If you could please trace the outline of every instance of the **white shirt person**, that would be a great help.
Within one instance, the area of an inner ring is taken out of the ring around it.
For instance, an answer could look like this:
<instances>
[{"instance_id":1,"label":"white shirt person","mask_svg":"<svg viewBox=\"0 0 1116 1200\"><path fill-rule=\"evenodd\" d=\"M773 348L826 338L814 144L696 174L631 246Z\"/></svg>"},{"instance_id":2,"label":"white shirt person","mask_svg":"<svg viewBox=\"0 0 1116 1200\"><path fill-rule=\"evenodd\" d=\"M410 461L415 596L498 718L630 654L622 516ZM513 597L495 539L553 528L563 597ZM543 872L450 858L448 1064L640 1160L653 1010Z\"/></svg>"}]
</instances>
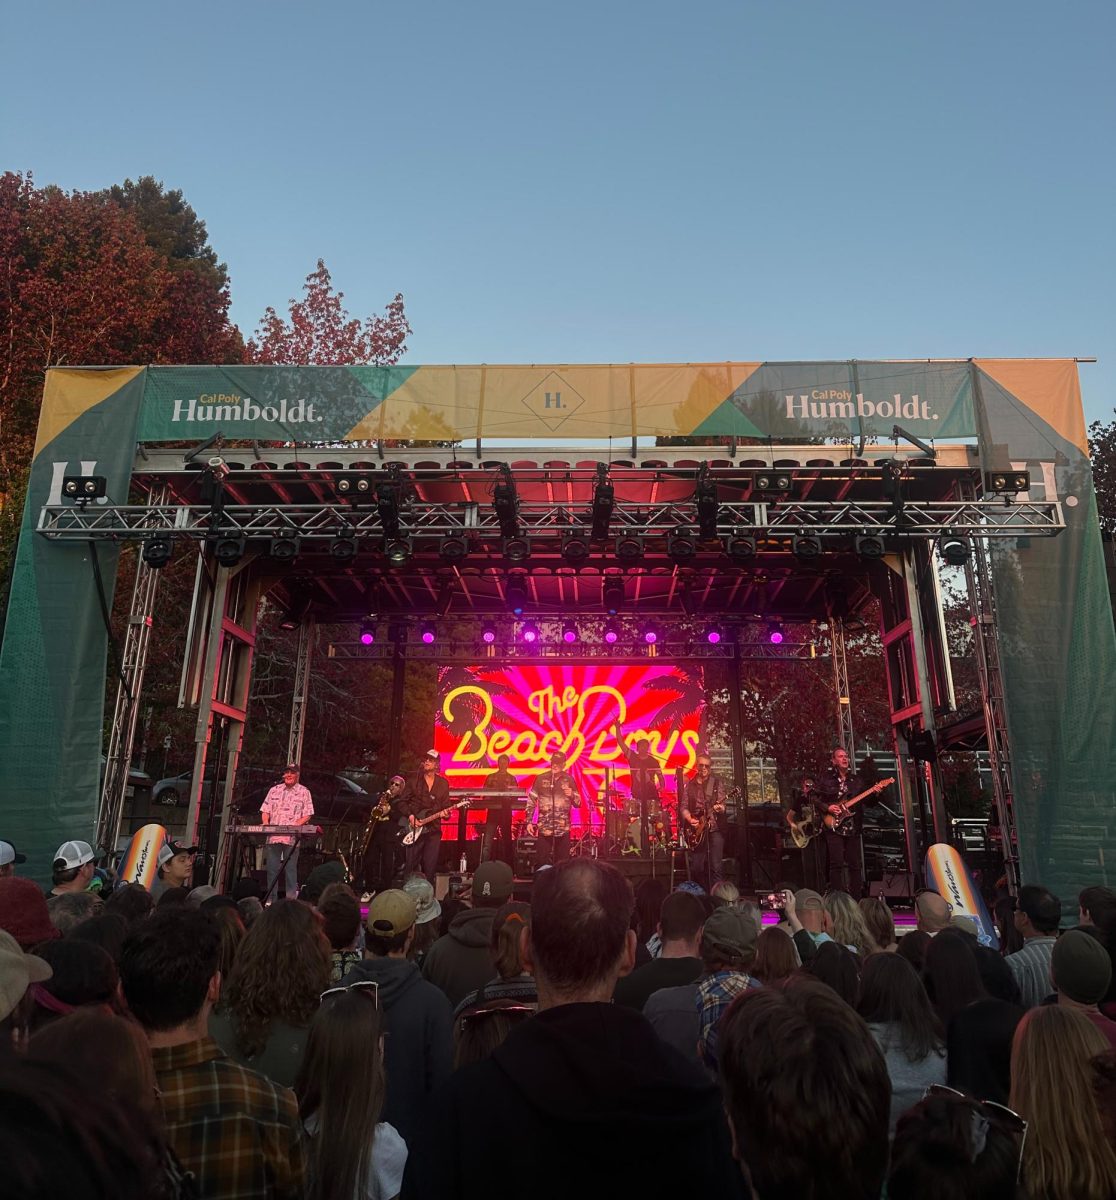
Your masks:
<instances>
[{"instance_id":1,"label":"white shirt person","mask_svg":"<svg viewBox=\"0 0 1116 1200\"><path fill-rule=\"evenodd\" d=\"M298 826L307 824L314 815L314 807L310 791L298 782L300 771L297 764L290 764L284 769L283 782L275 785L269 790L261 807L261 822L266 825ZM285 876L285 892L288 899L297 897L297 865L299 853L295 835L270 835L267 840L267 873L269 898L274 890L284 854L288 847L292 847L286 861Z\"/></svg>"}]
</instances>

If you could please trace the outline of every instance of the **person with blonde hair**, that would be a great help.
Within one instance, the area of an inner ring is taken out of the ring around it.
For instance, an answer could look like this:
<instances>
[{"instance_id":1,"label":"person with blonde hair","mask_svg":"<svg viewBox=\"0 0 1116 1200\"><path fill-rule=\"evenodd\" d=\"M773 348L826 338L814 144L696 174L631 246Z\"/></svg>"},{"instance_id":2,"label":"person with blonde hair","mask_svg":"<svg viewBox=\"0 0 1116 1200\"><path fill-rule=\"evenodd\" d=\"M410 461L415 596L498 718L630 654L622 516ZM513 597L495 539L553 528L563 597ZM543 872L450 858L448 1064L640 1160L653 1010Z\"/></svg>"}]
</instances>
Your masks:
<instances>
[{"instance_id":1,"label":"person with blonde hair","mask_svg":"<svg viewBox=\"0 0 1116 1200\"><path fill-rule=\"evenodd\" d=\"M855 900L846 892L831 889L824 898L824 906L831 919L833 940L845 946L862 958L881 950L866 926L863 915Z\"/></svg>"},{"instance_id":2,"label":"person with blonde hair","mask_svg":"<svg viewBox=\"0 0 1116 1200\"><path fill-rule=\"evenodd\" d=\"M740 893L736 884L728 880L721 879L714 884L710 892L711 898L719 904L736 905L740 899Z\"/></svg>"},{"instance_id":3,"label":"person with blonde hair","mask_svg":"<svg viewBox=\"0 0 1116 1200\"><path fill-rule=\"evenodd\" d=\"M880 950L893 953L897 950L898 944L893 915L886 901L880 897L873 896L860 899L858 905L866 927L873 940Z\"/></svg>"},{"instance_id":4,"label":"person with blonde hair","mask_svg":"<svg viewBox=\"0 0 1116 1200\"><path fill-rule=\"evenodd\" d=\"M1092 1061L1110 1049L1105 1038L1082 1012L1056 1005L1036 1007L1026 1014L1016 1030L1012 1046L1010 1107L1028 1123L1021 1168L1022 1196L1027 1200L1109 1200L1116 1192L1116 1156L1107 1138L1093 1087Z\"/></svg>"}]
</instances>

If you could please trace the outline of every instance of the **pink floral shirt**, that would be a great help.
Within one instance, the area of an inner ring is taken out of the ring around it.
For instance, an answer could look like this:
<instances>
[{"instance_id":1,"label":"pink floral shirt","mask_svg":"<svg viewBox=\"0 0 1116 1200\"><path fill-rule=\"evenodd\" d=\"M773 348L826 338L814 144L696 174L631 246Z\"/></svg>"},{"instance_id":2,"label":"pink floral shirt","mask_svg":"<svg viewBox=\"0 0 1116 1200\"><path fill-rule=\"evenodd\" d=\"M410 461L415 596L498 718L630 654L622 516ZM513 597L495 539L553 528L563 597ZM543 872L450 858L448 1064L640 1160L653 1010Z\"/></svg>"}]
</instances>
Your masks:
<instances>
[{"instance_id":1,"label":"pink floral shirt","mask_svg":"<svg viewBox=\"0 0 1116 1200\"><path fill-rule=\"evenodd\" d=\"M314 813L313 801L309 790L301 784L296 783L291 788L280 782L270 789L261 807L261 814L267 816L269 824L284 825L304 824ZM267 840L267 844L291 845L295 838L289 836L270 836Z\"/></svg>"}]
</instances>

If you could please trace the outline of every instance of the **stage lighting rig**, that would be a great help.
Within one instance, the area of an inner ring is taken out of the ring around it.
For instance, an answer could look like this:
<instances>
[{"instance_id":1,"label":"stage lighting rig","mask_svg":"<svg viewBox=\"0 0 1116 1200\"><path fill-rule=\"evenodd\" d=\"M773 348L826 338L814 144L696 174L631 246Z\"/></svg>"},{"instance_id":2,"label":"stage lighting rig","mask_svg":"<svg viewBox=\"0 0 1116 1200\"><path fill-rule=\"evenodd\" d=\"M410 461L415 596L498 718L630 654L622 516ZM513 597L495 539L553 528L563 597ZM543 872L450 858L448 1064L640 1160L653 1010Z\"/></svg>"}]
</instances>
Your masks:
<instances>
[{"instance_id":1,"label":"stage lighting rig","mask_svg":"<svg viewBox=\"0 0 1116 1200\"><path fill-rule=\"evenodd\" d=\"M984 490L993 494L1006 496L1030 491L1030 473L1026 471L1013 471L985 471L984 476Z\"/></svg>"},{"instance_id":2,"label":"stage lighting rig","mask_svg":"<svg viewBox=\"0 0 1116 1200\"><path fill-rule=\"evenodd\" d=\"M212 542L214 557L219 565L227 568L236 565L244 555L247 543L244 535L232 534L216 536Z\"/></svg>"},{"instance_id":3,"label":"stage lighting rig","mask_svg":"<svg viewBox=\"0 0 1116 1200\"><path fill-rule=\"evenodd\" d=\"M521 629L521 637L526 644L533 646L538 644L541 636L538 626L531 622L526 622Z\"/></svg>"},{"instance_id":4,"label":"stage lighting rig","mask_svg":"<svg viewBox=\"0 0 1116 1200\"><path fill-rule=\"evenodd\" d=\"M486 646L491 646L495 644L497 636L497 631L493 622L489 621L485 621L482 626L481 631L481 637L482 643Z\"/></svg>"},{"instance_id":5,"label":"stage lighting rig","mask_svg":"<svg viewBox=\"0 0 1116 1200\"><path fill-rule=\"evenodd\" d=\"M615 545L615 556L620 563L626 565L632 565L642 560L644 552L643 541L639 536L624 535L617 538Z\"/></svg>"},{"instance_id":6,"label":"stage lighting rig","mask_svg":"<svg viewBox=\"0 0 1116 1200\"><path fill-rule=\"evenodd\" d=\"M291 594L285 610L279 621L279 627L286 631L298 630L310 611L312 602L310 596L300 590Z\"/></svg>"},{"instance_id":7,"label":"stage lighting rig","mask_svg":"<svg viewBox=\"0 0 1116 1200\"><path fill-rule=\"evenodd\" d=\"M561 554L564 561L571 565L579 565L583 563L589 558L591 551L591 545L588 539L578 534L571 534L562 539Z\"/></svg>"},{"instance_id":8,"label":"stage lighting rig","mask_svg":"<svg viewBox=\"0 0 1116 1200\"><path fill-rule=\"evenodd\" d=\"M510 466L505 463L498 466L499 476L495 481L492 490L492 500L493 508L500 526L502 536L506 539L515 539L519 533L519 517L520 501Z\"/></svg>"},{"instance_id":9,"label":"stage lighting rig","mask_svg":"<svg viewBox=\"0 0 1116 1200\"><path fill-rule=\"evenodd\" d=\"M611 619L605 622L603 633L603 640L605 644L610 646L614 645L619 641L620 635L619 623Z\"/></svg>"},{"instance_id":10,"label":"stage lighting rig","mask_svg":"<svg viewBox=\"0 0 1116 1200\"><path fill-rule=\"evenodd\" d=\"M698 544L693 535L685 531L678 531L669 535L667 539L667 554L675 563L679 564L691 561L696 555L698 551Z\"/></svg>"},{"instance_id":11,"label":"stage lighting rig","mask_svg":"<svg viewBox=\"0 0 1116 1200\"><path fill-rule=\"evenodd\" d=\"M438 553L443 562L454 564L464 561L469 556L469 543L465 537L449 536L442 539L439 544Z\"/></svg>"},{"instance_id":12,"label":"stage lighting rig","mask_svg":"<svg viewBox=\"0 0 1116 1200\"><path fill-rule=\"evenodd\" d=\"M864 559L879 559L885 554L886 548L883 538L876 535L862 535L854 538L854 548L857 555Z\"/></svg>"},{"instance_id":13,"label":"stage lighting rig","mask_svg":"<svg viewBox=\"0 0 1116 1200\"><path fill-rule=\"evenodd\" d=\"M359 638L361 645L368 647L374 644L376 637L376 623L371 617L363 619L360 626Z\"/></svg>"},{"instance_id":14,"label":"stage lighting rig","mask_svg":"<svg viewBox=\"0 0 1116 1200\"><path fill-rule=\"evenodd\" d=\"M642 627L641 634L642 639L646 645L651 646L656 645L659 639L659 632L657 626L653 623L647 623Z\"/></svg>"},{"instance_id":15,"label":"stage lighting rig","mask_svg":"<svg viewBox=\"0 0 1116 1200\"><path fill-rule=\"evenodd\" d=\"M724 639L724 630L718 625L714 624L707 627L705 631L705 639L708 644L715 645L721 644Z\"/></svg>"},{"instance_id":16,"label":"stage lighting rig","mask_svg":"<svg viewBox=\"0 0 1116 1200\"><path fill-rule=\"evenodd\" d=\"M506 583L505 594L508 607L514 615L521 616L527 605L529 598L526 576L522 574L517 574L509 577Z\"/></svg>"},{"instance_id":17,"label":"stage lighting rig","mask_svg":"<svg viewBox=\"0 0 1116 1200\"><path fill-rule=\"evenodd\" d=\"M969 560L971 553L971 544L967 538L956 536L948 536L942 538L939 545L941 557L946 564L953 566L964 566Z\"/></svg>"},{"instance_id":18,"label":"stage lighting rig","mask_svg":"<svg viewBox=\"0 0 1116 1200\"><path fill-rule=\"evenodd\" d=\"M752 478L754 492L776 495L789 493L792 485L792 477L789 471L772 469L756 471Z\"/></svg>"},{"instance_id":19,"label":"stage lighting rig","mask_svg":"<svg viewBox=\"0 0 1116 1200\"><path fill-rule=\"evenodd\" d=\"M562 633L562 640L566 645L571 645L577 642L579 637L577 626L573 621L567 621L563 624Z\"/></svg>"},{"instance_id":20,"label":"stage lighting rig","mask_svg":"<svg viewBox=\"0 0 1116 1200\"><path fill-rule=\"evenodd\" d=\"M622 579L615 577L605 579L602 590L602 597L605 610L610 616L615 616L623 606L625 601L625 587Z\"/></svg>"},{"instance_id":21,"label":"stage lighting rig","mask_svg":"<svg viewBox=\"0 0 1116 1200\"><path fill-rule=\"evenodd\" d=\"M268 543L268 553L269 557L278 561L290 561L297 557L300 549L300 538L292 534L282 534L270 539Z\"/></svg>"},{"instance_id":22,"label":"stage lighting rig","mask_svg":"<svg viewBox=\"0 0 1116 1200\"><path fill-rule=\"evenodd\" d=\"M358 544L356 538L345 536L333 538L329 545L329 553L335 561L342 563L351 561L357 555Z\"/></svg>"},{"instance_id":23,"label":"stage lighting rig","mask_svg":"<svg viewBox=\"0 0 1116 1200\"><path fill-rule=\"evenodd\" d=\"M411 539L406 537L395 537L393 538L385 539L384 550L385 557L391 566L403 566L412 558L412 548Z\"/></svg>"},{"instance_id":24,"label":"stage lighting rig","mask_svg":"<svg viewBox=\"0 0 1116 1200\"><path fill-rule=\"evenodd\" d=\"M805 561L819 557L823 552L824 546L821 538L816 535L799 535L792 538L792 552L796 558Z\"/></svg>"},{"instance_id":25,"label":"stage lighting rig","mask_svg":"<svg viewBox=\"0 0 1116 1200\"><path fill-rule=\"evenodd\" d=\"M173 555L174 547L173 540L166 536L154 536L144 540L142 551L142 560L151 569L160 569L164 567L170 562Z\"/></svg>"},{"instance_id":26,"label":"stage lighting rig","mask_svg":"<svg viewBox=\"0 0 1116 1200\"><path fill-rule=\"evenodd\" d=\"M352 502L365 501L371 498L373 487L372 479L367 474L353 473L347 473L337 477L334 484L334 490L339 498Z\"/></svg>"},{"instance_id":27,"label":"stage lighting rig","mask_svg":"<svg viewBox=\"0 0 1116 1200\"><path fill-rule=\"evenodd\" d=\"M391 478L381 481L377 488L377 511L386 537L393 538L398 537L400 532L400 515L403 502L403 484L396 474ZM399 464L392 464L397 469Z\"/></svg>"},{"instance_id":28,"label":"stage lighting rig","mask_svg":"<svg viewBox=\"0 0 1116 1200\"><path fill-rule=\"evenodd\" d=\"M89 501L105 497L107 492L107 478L103 476L89 476L67 475L63 477L62 494L65 498L73 501L83 508Z\"/></svg>"},{"instance_id":29,"label":"stage lighting rig","mask_svg":"<svg viewBox=\"0 0 1116 1200\"><path fill-rule=\"evenodd\" d=\"M436 629L434 624L429 621L424 621L420 627L420 638L423 644L428 645L432 645L436 639Z\"/></svg>"},{"instance_id":30,"label":"stage lighting rig","mask_svg":"<svg viewBox=\"0 0 1116 1200\"><path fill-rule=\"evenodd\" d=\"M746 535L735 535L727 540L727 553L734 562L742 562L749 561L754 558L757 552L756 538Z\"/></svg>"},{"instance_id":31,"label":"stage lighting rig","mask_svg":"<svg viewBox=\"0 0 1116 1200\"><path fill-rule=\"evenodd\" d=\"M708 463L704 462L698 468L694 499L700 535L703 540L714 540L717 536L718 512L718 498L716 485L709 473Z\"/></svg>"},{"instance_id":32,"label":"stage lighting rig","mask_svg":"<svg viewBox=\"0 0 1116 1200\"><path fill-rule=\"evenodd\" d=\"M529 538L518 536L506 537L503 543L503 555L506 561L517 564L525 562L530 558L531 550L531 544Z\"/></svg>"},{"instance_id":33,"label":"stage lighting rig","mask_svg":"<svg viewBox=\"0 0 1116 1200\"><path fill-rule=\"evenodd\" d=\"M785 639L785 636L781 622L777 621L769 621L766 630L766 637L769 644L776 645L782 645Z\"/></svg>"},{"instance_id":34,"label":"stage lighting rig","mask_svg":"<svg viewBox=\"0 0 1116 1200\"><path fill-rule=\"evenodd\" d=\"M592 508L592 539L600 541L607 538L615 503L614 485L610 481L606 464L598 463L596 469L596 480Z\"/></svg>"}]
</instances>

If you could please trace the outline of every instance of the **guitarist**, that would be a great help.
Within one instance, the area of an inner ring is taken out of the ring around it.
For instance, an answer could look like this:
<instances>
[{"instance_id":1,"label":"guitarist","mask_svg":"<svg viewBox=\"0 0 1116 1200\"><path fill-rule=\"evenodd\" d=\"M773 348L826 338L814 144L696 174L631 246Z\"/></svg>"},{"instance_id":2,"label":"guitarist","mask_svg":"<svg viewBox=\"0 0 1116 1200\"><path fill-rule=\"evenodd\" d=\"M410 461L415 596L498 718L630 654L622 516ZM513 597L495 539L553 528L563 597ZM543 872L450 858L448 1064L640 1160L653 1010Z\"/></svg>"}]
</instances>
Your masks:
<instances>
[{"instance_id":1,"label":"guitarist","mask_svg":"<svg viewBox=\"0 0 1116 1200\"><path fill-rule=\"evenodd\" d=\"M819 821L830 815L839 821L835 829L826 828L823 837L827 855L829 888L845 891L858 900L863 893L863 808L879 802L876 794L866 797L842 820L841 805L865 790L866 785L855 772L851 771L848 753L842 746L832 752L831 765L822 772L809 796L818 811Z\"/></svg>"},{"instance_id":2,"label":"guitarist","mask_svg":"<svg viewBox=\"0 0 1116 1200\"><path fill-rule=\"evenodd\" d=\"M695 772L687 782L680 809L681 822L692 831L691 837L704 830L700 842L690 853L690 877L710 890L715 883L721 880L724 842L725 785L721 778L713 773L711 760L708 754L703 753L698 755Z\"/></svg>"},{"instance_id":3,"label":"guitarist","mask_svg":"<svg viewBox=\"0 0 1116 1200\"><path fill-rule=\"evenodd\" d=\"M415 828L418 821L449 807L451 803L448 780L438 772L439 756L436 750L431 749L425 754L420 772L412 778L397 809L406 820L407 827ZM405 874L408 876L420 870L430 882L434 882L441 848L442 835L441 822L435 821L425 826L421 838L406 848Z\"/></svg>"}]
</instances>

